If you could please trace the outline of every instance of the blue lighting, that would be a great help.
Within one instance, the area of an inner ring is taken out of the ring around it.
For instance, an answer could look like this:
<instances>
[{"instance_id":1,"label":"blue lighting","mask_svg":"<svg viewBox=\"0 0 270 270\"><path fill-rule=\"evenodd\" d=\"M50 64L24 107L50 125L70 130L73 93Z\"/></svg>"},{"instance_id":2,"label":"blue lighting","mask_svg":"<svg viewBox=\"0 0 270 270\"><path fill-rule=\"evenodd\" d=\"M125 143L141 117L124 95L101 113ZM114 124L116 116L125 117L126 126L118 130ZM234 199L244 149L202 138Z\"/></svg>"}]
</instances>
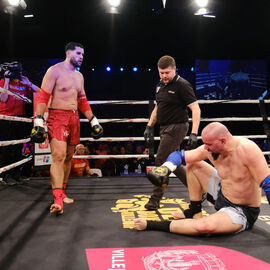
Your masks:
<instances>
[{"instance_id":1,"label":"blue lighting","mask_svg":"<svg viewBox=\"0 0 270 270\"><path fill-rule=\"evenodd\" d=\"M76 67L76 70L79 71L80 71L80 67Z\"/></svg>"},{"instance_id":2,"label":"blue lighting","mask_svg":"<svg viewBox=\"0 0 270 270\"><path fill-rule=\"evenodd\" d=\"M107 65L106 69L109 73L111 70L112 69L108 66Z\"/></svg>"},{"instance_id":3,"label":"blue lighting","mask_svg":"<svg viewBox=\"0 0 270 270\"><path fill-rule=\"evenodd\" d=\"M135 72L137 72L138 68L137 70L137 67L134 67L133 70Z\"/></svg>"},{"instance_id":4,"label":"blue lighting","mask_svg":"<svg viewBox=\"0 0 270 270\"><path fill-rule=\"evenodd\" d=\"M121 72L124 71L124 68L121 67L120 70Z\"/></svg>"},{"instance_id":5,"label":"blue lighting","mask_svg":"<svg viewBox=\"0 0 270 270\"><path fill-rule=\"evenodd\" d=\"M194 71L194 67L191 67L191 71L193 72Z\"/></svg>"}]
</instances>

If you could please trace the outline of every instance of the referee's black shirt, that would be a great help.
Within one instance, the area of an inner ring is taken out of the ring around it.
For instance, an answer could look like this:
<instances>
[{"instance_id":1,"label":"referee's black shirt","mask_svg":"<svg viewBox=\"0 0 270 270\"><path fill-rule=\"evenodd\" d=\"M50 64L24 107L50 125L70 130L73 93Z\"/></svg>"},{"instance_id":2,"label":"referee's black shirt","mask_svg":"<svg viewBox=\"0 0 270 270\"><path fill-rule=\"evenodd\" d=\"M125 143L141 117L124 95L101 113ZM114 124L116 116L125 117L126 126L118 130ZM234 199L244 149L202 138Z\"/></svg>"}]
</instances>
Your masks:
<instances>
[{"instance_id":1,"label":"referee's black shirt","mask_svg":"<svg viewBox=\"0 0 270 270\"><path fill-rule=\"evenodd\" d=\"M172 124L187 122L188 120L188 114L187 105L191 104L197 100L192 87L188 81L176 74L172 81L166 85L161 81L158 84L156 88L157 113L157 119L158 123L162 126Z\"/></svg>"}]
</instances>

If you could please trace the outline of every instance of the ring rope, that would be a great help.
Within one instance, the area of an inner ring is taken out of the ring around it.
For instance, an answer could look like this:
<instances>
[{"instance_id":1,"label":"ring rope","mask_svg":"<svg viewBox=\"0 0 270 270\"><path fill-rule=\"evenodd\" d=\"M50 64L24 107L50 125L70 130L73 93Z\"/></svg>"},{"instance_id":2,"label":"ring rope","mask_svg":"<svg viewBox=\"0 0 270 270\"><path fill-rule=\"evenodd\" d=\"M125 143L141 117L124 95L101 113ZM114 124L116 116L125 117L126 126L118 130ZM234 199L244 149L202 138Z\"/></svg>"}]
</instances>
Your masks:
<instances>
[{"instance_id":1,"label":"ring rope","mask_svg":"<svg viewBox=\"0 0 270 270\"><path fill-rule=\"evenodd\" d=\"M15 96L24 101L27 103L31 104L32 102L31 100L26 97L23 96L19 94L13 92L9 90L5 89L1 87L0 88L0 92L3 93L10 95Z\"/></svg>"},{"instance_id":2,"label":"ring rope","mask_svg":"<svg viewBox=\"0 0 270 270\"><path fill-rule=\"evenodd\" d=\"M131 158L145 158L150 156L148 155L138 154L135 154L131 155L77 155L72 157L75 159L114 159Z\"/></svg>"},{"instance_id":3,"label":"ring rope","mask_svg":"<svg viewBox=\"0 0 270 270\"><path fill-rule=\"evenodd\" d=\"M17 162L11 164L4 167L0 168L0 175L3 172L7 171L23 164L29 161L34 157L31 156L29 157L24 159Z\"/></svg>"},{"instance_id":4,"label":"ring rope","mask_svg":"<svg viewBox=\"0 0 270 270\"><path fill-rule=\"evenodd\" d=\"M26 143L32 140L29 138L25 139L16 140L4 141L0 141L0 146L16 145L17 144Z\"/></svg>"},{"instance_id":5,"label":"ring rope","mask_svg":"<svg viewBox=\"0 0 270 270\"><path fill-rule=\"evenodd\" d=\"M21 117L14 116L4 115L0 114L0 120L5 120L16 121L27 122L32 123L33 121L32 119Z\"/></svg>"},{"instance_id":6,"label":"ring rope","mask_svg":"<svg viewBox=\"0 0 270 270\"><path fill-rule=\"evenodd\" d=\"M132 155L77 155L72 157L72 158L77 159L119 159L136 158L145 158L150 156L148 155L139 155L134 154ZM261 152L265 155L269 155L270 153L270 151L265 151L267 152ZM156 157L156 153L154 156ZM0 172L1 174L1 170Z\"/></svg>"},{"instance_id":7,"label":"ring rope","mask_svg":"<svg viewBox=\"0 0 270 270\"><path fill-rule=\"evenodd\" d=\"M146 139L143 137L102 137L98 139L95 139L91 137L84 137L79 139L81 140L79 141L94 141L92 142L99 141L113 142L122 141L143 141ZM262 139L267 138L267 136L265 135L238 135L238 136L247 138ZM160 140L160 137L154 137L154 140ZM186 140L190 138L187 135L184 139ZM201 136L197 136L198 139L201 139Z\"/></svg>"},{"instance_id":8,"label":"ring rope","mask_svg":"<svg viewBox=\"0 0 270 270\"><path fill-rule=\"evenodd\" d=\"M241 121L263 121L263 118L261 117L224 117L222 118L201 118L201 122L209 122L224 121L222 122L231 121ZM112 122L125 123L148 123L149 119L147 118L142 118L126 119L121 118L123 119L116 118L118 119L99 119L99 123L108 123ZM80 119L80 122L89 122L89 120L87 119ZM190 117L189 119L190 123L192 120ZM268 117L268 122L270 119L270 117Z\"/></svg>"},{"instance_id":9,"label":"ring rope","mask_svg":"<svg viewBox=\"0 0 270 270\"><path fill-rule=\"evenodd\" d=\"M83 137L85 138L80 138L80 141L94 141L92 142L99 141L113 142L130 141L143 141L145 140L144 137L103 137L99 139L95 139L91 137ZM3 146L13 145L30 142L32 140L29 138L26 139L16 140L5 141L1 141L0 143L0 147ZM242 135L241 137L251 138L256 139L264 139L268 137L265 135ZM158 141L159 139L160 141L160 137L154 137L154 140ZM187 140L189 137L187 136L183 139ZM196 138L201 139L201 135Z\"/></svg>"},{"instance_id":10,"label":"ring rope","mask_svg":"<svg viewBox=\"0 0 270 270\"><path fill-rule=\"evenodd\" d=\"M119 100L103 101L97 100L99 101L88 101L88 103L92 105L105 104L127 105L130 104L143 104L148 105L149 103L149 101L130 100ZM214 104L223 103L228 104L239 103L254 104L258 104L260 101L256 99L254 100L198 100L198 103L201 104L209 104L213 103ZM265 103L270 103L270 100L268 99L263 101L265 101ZM153 102L156 104L156 101Z\"/></svg>"}]
</instances>

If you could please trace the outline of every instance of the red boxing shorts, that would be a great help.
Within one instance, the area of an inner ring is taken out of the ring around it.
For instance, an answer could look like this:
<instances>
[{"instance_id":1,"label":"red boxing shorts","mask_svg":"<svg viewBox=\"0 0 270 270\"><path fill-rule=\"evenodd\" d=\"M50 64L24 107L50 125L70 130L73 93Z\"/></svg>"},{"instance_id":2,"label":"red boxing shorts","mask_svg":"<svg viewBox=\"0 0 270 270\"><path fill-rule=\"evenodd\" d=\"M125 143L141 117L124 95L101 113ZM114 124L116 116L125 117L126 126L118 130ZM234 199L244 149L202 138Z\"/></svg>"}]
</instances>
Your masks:
<instances>
[{"instance_id":1,"label":"red boxing shorts","mask_svg":"<svg viewBox=\"0 0 270 270\"><path fill-rule=\"evenodd\" d=\"M49 115L47 119L48 129L49 141L53 138L57 139L59 141L64 141L68 143L70 145L77 145L80 141L80 121L79 117L78 112L77 110L65 110L53 109L49 109Z\"/></svg>"}]
</instances>

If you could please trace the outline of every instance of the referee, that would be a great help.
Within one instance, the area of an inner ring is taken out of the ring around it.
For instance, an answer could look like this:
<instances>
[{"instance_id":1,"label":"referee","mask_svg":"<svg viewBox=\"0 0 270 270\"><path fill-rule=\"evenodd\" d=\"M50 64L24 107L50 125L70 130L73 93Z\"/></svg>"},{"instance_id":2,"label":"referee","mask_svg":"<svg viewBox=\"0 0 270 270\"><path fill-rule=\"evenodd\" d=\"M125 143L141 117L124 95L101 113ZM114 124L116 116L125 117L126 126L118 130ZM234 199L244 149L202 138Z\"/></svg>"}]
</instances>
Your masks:
<instances>
[{"instance_id":1,"label":"referee","mask_svg":"<svg viewBox=\"0 0 270 270\"><path fill-rule=\"evenodd\" d=\"M193 149L197 147L197 137L200 120L201 111L192 87L190 83L176 73L176 64L174 58L166 55L160 58L158 62L158 68L160 80L156 88L156 104L152 112L144 133L145 141L152 144L154 140L153 126L158 122L160 126L160 141L155 162L155 166L161 166L166 160L170 153L180 149L180 146L189 129L188 116L188 107L192 113L192 128L187 145L188 149ZM164 187L153 186L153 194L145 206L146 209L153 210L160 208L160 201L164 193ZM174 173L186 186L187 184L186 179L185 170L181 165Z\"/></svg>"}]
</instances>

